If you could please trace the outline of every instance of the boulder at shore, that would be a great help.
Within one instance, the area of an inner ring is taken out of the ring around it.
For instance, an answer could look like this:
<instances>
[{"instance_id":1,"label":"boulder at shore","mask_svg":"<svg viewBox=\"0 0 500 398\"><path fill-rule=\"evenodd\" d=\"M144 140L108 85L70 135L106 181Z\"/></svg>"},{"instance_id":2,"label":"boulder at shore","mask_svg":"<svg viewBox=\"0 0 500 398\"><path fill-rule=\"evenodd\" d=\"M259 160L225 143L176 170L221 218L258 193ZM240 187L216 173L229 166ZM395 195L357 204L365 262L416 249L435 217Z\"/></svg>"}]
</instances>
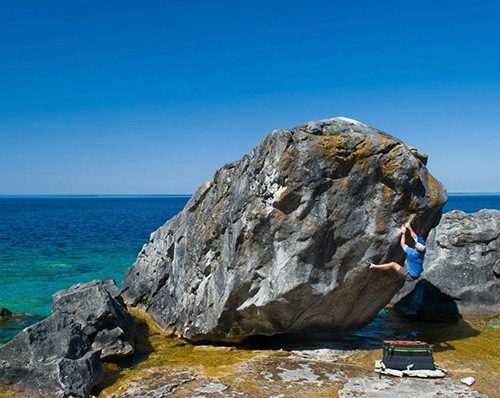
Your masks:
<instances>
[{"instance_id":1,"label":"boulder at shore","mask_svg":"<svg viewBox=\"0 0 500 398\"><path fill-rule=\"evenodd\" d=\"M122 293L126 303L143 308L162 327L190 340L238 343L257 335L285 335L302 339L336 338L352 333L368 324L404 283L395 273L368 269L370 262L404 261L404 254L399 245L401 226L410 219L415 230L425 236L439 223L442 207L447 199L446 190L426 169L427 156L385 133L348 118L335 118L307 123L291 130L276 130L262 140L250 155L223 167L193 195L182 212L152 234L151 242L142 249L135 264L129 269L124 279Z\"/></svg>"},{"instance_id":2,"label":"boulder at shore","mask_svg":"<svg viewBox=\"0 0 500 398\"><path fill-rule=\"evenodd\" d=\"M133 355L135 347L135 334L133 321L127 311L114 280L98 280L84 284L78 284L67 290L63 290L53 294L52 315L61 314L69 315L80 324L93 343L92 348L101 351L101 360L112 360Z\"/></svg>"},{"instance_id":3,"label":"boulder at shore","mask_svg":"<svg viewBox=\"0 0 500 398\"><path fill-rule=\"evenodd\" d=\"M104 379L100 359L113 359L133 354L135 336L132 319L127 312L114 280L99 280L85 284L79 284L53 295L53 307L51 316L25 329L4 346L0 347L0 383L11 385L14 390L29 392L30 396L55 397L89 397L93 388Z\"/></svg>"},{"instance_id":4,"label":"boulder at shore","mask_svg":"<svg viewBox=\"0 0 500 398\"><path fill-rule=\"evenodd\" d=\"M468 214L461 211L453 211L444 214L438 227L431 232L428 239L424 274L418 284L408 284L395 296L396 308L409 315L436 320L456 319L460 315L500 315L500 210L482 210L476 213Z\"/></svg>"},{"instance_id":5,"label":"boulder at shore","mask_svg":"<svg viewBox=\"0 0 500 398\"><path fill-rule=\"evenodd\" d=\"M81 397L86 397L90 396L91 389L103 379L103 372L99 358L101 352L91 349L91 343L88 337L82 330L81 326L68 316L51 316L25 329L4 346L0 348L0 383L11 385L14 390L28 391L30 396L57 397L65 398L70 396Z\"/></svg>"}]
</instances>

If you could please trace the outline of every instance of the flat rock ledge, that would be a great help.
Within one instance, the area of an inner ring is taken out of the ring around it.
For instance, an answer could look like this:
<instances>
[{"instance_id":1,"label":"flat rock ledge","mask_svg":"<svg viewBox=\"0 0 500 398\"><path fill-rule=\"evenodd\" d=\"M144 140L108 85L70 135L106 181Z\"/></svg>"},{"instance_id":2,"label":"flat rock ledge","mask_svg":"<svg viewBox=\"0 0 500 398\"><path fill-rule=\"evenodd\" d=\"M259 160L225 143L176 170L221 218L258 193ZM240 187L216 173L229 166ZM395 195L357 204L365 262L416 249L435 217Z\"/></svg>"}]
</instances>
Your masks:
<instances>
[{"instance_id":1,"label":"flat rock ledge","mask_svg":"<svg viewBox=\"0 0 500 398\"><path fill-rule=\"evenodd\" d=\"M369 262L404 261L404 254L399 245L401 226L411 218L415 230L425 237L440 221L442 207L447 200L446 190L426 169L427 157L390 135L351 119L341 117L307 123L290 130L276 130L263 139L255 149L241 160L223 167L193 195L183 211L152 234L151 242L142 249L135 264L128 270L123 282L122 294L126 303L144 309L161 328L193 341L240 343L253 336L286 335L300 340L340 338L360 329L372 321L404 283L395 273L370 271Z\"/></svg>"},{"instance_id":2,"label":"flat rock ledge","mask_svg":"<svg viewBox=\"0 0 500 398\"><path fill-rule=\"evenodd\" d=\"M390 398L413 397L426 398L449 397L460 397L487 398L487 396L480 393L455 381L448 379L437 380L410 378L406 378L398 380L387 378L373 378L369 379L363 378L354 378L349 381L339 393L339 398L353 398L365 395L371 398Z\"/></svg>"},{"instance_id":3,"label":"flat rock ledge","mask_svg":"<svg viewBox=\"0 0 500 398\"><path fill-rule=\"evenodd\" d=\"M131 355L134 351L134 332L132 320L127 312L114 281L106 280L77 285L65 291L60 291L53 296L53 307L51 316L25 329L4 346L0 347L0 383L4 384L12 391L19 391L33 397L80 397L84 398L90 396L93 388L103 380L101 361Z\"/></svg>"},{"instance_id":4,"label":"flat rock ledge","mask_svg":"<svg viewBox=\"0 0 500 398\"><path fill-rule=\"evenodd\" d=\"M410 397L436 398L440 397L455 398L488 398L487 396L451 378L437 379L400 378L389 376L380 376L371 369L357 361L360 353L355 350L347 352L342 349L331 348L313 349L307 348L272 356L260 356L236 365L231 371L226 370L222 376L208 376L193 368L177 369L152 368L141 376L120 386L117 391L103 396L103 398L186 397L207 398L211 397L230 398L302 398L306 396L327 396L344 398L365 397L397 398Z\"/></svg>"}]
</instances>

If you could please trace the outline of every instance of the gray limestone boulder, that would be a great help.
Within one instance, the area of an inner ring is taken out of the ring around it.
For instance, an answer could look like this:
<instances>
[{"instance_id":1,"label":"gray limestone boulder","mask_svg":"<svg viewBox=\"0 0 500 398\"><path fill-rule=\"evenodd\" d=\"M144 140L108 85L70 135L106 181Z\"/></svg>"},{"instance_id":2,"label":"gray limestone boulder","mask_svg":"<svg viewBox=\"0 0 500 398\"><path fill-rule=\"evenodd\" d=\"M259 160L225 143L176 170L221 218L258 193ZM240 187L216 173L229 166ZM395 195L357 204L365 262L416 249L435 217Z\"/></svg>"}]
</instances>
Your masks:
<instances>
[{"instance_id":1,"label":"gray limestone boulder","mask_svg":"<svg viewBox=\"0 0 500 398\"><path fill-rule=\"evenodd\" d=\"M99 358L101 352L92 349L90 340L78 324L70 317L62 315L49 317L38 323L25 329L4 346L0 348L0 382L11 386L12 390L19 390L30 393L30 396L57 397L90 397L91 389L103 379L103 373Z\"/></svg>"},{"instance_id":2,"label":"gray limestone boulder","mask_svg":"<svg viewBox=\"0 0 500 398\"><path fill-rule=\"evenodd\" d=\"M79 284L53 295L52 315L38 323L25 329L4 346L0 348L0 381L8 385L12 385L12 389L30 392L30 396L55 397L90 397L92 388L103 380L101 361L119 358L133 354L135 334L133 322L119 294L119 290L113 280L99 280L84 284Z\"/></svg>"},{"instance_id":3,"label":"gray limestone boulder","mask_svg":"<svg viewBox=\"0 0 500 398\"><path fill-rule=\"evenodd\" d=\"M409 315L438 320L454 319L460 315L498 315L500 311L500 210L482 210L471 215L460 211L445 213L439 225L430 233L427 243L427 252L422 280L415 284L408 284L395 296L396 308Z\"/></svg>"},{"instance_id":4,"label":"gray limestone boulder","mask_svg":"<svg viewBox=\"0 0 500 398\"><path fill-rule=\"evenodd\" d=\"M135 333L133 321L127 311L115 282L111 280L98 280L84 284L78 284L67 290L60 291L53 295L52 311L54 315L61 314L70 316L82 326L82 330L87 334L92 342L93 349L102 351L101 360L111 360L132 355L135 347Z\"/></svg>"},{"instance_id":5,"label":"gray limestone boulder","mask_svg":"<svg viewBox=\"0 0 500 398\"><path fill-rule=\"evenodd\" d=\"M367 325L405 283L394 273L368 269L369 262L405 261L399 243L401 226L410 218L415 229L424 236L439 223L442 207L447 199L446 190L426 169L427 157L394 137L356 121L344 117L306 123L291 130L276 130L262 140L254 150L239 161L223 167L193 195L183 211L152 234L150 243L142 249L135 264L128 270L123 282L122 294L126 303L143 308L163 328L193 341L216 341L239 343L252 336L286 335L298 339L336 338L349 334Z\"/></svg>"}]
</instances>

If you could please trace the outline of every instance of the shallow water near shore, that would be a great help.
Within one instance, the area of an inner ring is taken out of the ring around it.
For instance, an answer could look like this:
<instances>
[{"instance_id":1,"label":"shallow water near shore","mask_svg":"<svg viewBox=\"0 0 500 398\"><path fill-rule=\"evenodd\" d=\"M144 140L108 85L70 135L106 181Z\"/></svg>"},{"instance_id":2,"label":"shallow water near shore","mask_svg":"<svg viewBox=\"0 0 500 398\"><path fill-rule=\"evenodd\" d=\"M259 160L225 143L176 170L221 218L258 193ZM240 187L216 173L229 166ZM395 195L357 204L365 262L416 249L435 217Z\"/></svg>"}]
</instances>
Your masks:
<instances>
[{"instance_id":1,"label":"shallow water near shore","mask_svg":"<svg viewBox=\"0 0 500 398\"><path fill-rule=\"evenodd\" d=\"M60 290L67 289L75 284L89 282L96 279L114 279L119 285L126 271L133 263L143 244L148 243L150 234L182 209L190 196L40 196L0 197L0 306L20 315L11 322L0 324L0 344L5 343L25 327L51 314L52 294Z\"/></svg>"}]
</instances>

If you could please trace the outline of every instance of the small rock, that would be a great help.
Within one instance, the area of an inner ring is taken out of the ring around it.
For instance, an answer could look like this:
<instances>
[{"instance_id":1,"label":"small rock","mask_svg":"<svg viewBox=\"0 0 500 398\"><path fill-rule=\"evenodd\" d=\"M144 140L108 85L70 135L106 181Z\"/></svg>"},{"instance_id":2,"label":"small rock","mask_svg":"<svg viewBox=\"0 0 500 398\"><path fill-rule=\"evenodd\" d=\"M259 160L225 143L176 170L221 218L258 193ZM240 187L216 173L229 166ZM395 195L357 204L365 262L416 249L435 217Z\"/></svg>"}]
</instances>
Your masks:
<instances>
[{"instance_id":1,"label":"small rock","mask_svg":"<svg viewBox=\"0 0 500 398\"><path fill-rule=\"evenodd\" d=\"M93 387L100 383L104 376L100 361L124 357L133 354L135 334L133 322L119 294L118 288L113 280L100 280L84 284L78 284L67 290L62 290L54 294L51 316L25 329L4 346L0 347L0 384L19 384L19 389L54 397L89 397Z\"/></svg>"},{"instance_id":2,"label":"small rock","mask_svg":"<svg viewBox=\"0 0 500 398\"><path fill-rule=\"evenodd\" d=\"M470 386L475 383L475 378L473 377L465 377L460 380L462 383L467 385Z\"/></svg>"},{"instance_id":3,"label":"small rock","mask_svg":"<svg viewBox=\"0 0 500 398\"><path fill-rule=\"evenodd\" d=\"M229 387L221 383L210 383L206 385L196 388L196 392L197 391L201 393L220 393L224 391Z\"/></svg>"},{"instance_id":4,"label":"small rock","mask_svg":"<svg viewBox=\"0 0 500 398\"><path fill-rule=\"evenodd\" d=\"M5 317L9 317L10 316L14 314L9 310L5 308L1 307L0 308L0 319Z\"/></svg>"},{"instance_id":5,"label":"small rock","mask_svg":"<svg viewBox=\"0 0 500 398\"><path fill-rule=\"evenodd\" d=\"M68 397L72 395L80 397L89 397L92 388L103 380L103 372L100 362L100 351L91 350L91 343L87 335L82 331L81 326L71 318L65 315L51 316L36 324L25 329L4 346L0 348L0 384L19 384L19 387L28 392L38 392L43 395L59 398Z\"/></svg>"},{"instance_id":6,"label":"small rock","mask_svg":"<svg viewBox=\"0 0 500 398\"><path fill-rule=\"evenodd\" d=\"M114 280L97 280L89 283L73 285L69 290L62 290L53 295L53 303L52 310L54 315L63 314L70 316L82 326L82 330L88 335L92 342L94 350L102 350L101 360L112 360L129 356L133 354L135 349L135 331L132 319L119 295L118 289Z\"/></svg>"}]
</instances>

